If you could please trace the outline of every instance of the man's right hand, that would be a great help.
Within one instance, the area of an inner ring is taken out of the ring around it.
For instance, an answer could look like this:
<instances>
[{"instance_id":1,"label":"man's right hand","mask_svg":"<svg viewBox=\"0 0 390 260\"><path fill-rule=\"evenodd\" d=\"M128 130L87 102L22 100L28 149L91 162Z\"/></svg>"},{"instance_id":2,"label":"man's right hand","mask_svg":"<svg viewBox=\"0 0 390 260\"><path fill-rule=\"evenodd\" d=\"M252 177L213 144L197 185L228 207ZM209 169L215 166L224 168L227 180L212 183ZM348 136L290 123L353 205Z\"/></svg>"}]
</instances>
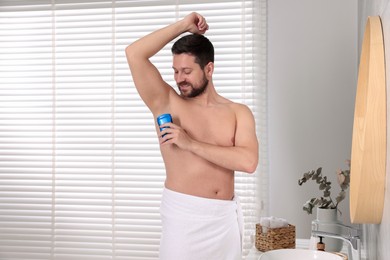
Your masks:
<instances>
[{"instance_id":1,"label":"man's right hand","mask_svg":"<svg viewBox=\"0 0 390 260\"><path fill-rule=\"evenodd\" d=\"M188 21L189 25L188 32L190 32L196 34L204 34L209 28L205 18L201 15L195 12L192 13L183 18L184 21Z\"/></svg>"}]
</instances>

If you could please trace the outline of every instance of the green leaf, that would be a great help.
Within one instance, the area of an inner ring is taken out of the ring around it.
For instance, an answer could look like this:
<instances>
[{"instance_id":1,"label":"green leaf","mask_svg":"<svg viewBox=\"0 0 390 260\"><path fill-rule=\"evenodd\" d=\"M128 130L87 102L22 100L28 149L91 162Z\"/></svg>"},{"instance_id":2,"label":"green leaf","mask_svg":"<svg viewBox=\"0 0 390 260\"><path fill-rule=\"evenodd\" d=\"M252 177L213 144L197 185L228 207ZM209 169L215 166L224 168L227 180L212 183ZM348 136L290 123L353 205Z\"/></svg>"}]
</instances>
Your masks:
<instances>
[{"instance_id":1,"label":"green leaf","mask_svg":"<svg viewBox=\"0 0 390 260\"><path fill-rule=\"evenodd\" d=\"M346 196L346 192L345 191L341 191L337 197L336 198L336 202L338 203L345 199Z\"/></svg>"},{"instance_id":2,"label":"green leaf","mask_svg":"<svg viewBox=\"0 0 390 260\"><path fill-rule=\"evenodd\" d=\"M313 174L314 173L309 172L305 172L307 173L304 173L303 177L307 180L311 178Z\"/></svg>"},{"instance_id":3,"label":"green leaf","mask_svg":"<svg viewBox=\"0 0 390 260\"><path fill-rule=\"evenodd\" d=\"M329 190L325 190L324 193L324 197L330 197L330 193L331 194Z\"/></svg>"}]
</instances>

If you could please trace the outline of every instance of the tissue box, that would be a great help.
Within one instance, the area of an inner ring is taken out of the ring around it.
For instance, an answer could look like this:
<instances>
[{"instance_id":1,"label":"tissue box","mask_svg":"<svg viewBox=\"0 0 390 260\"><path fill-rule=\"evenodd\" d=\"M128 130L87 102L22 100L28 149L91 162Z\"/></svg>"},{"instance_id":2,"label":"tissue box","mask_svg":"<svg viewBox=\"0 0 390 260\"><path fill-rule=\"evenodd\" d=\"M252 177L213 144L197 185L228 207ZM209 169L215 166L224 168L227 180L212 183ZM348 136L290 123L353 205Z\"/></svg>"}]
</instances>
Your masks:
<instances>
[{"instance_id":1,"label":"tissue box","mask_svg":"<svg viewBox=\"0 0 390 260\"><path fill-rule=\"evenodd\" d=\"M256 238L255 245L258 250L264 252L271 250L277 249L290 248L295 248L296 233L295 232L295 226L290 224L286 227L278 228L268 228L267 233L262 233L262 227L260 224L256 224Z\"/></svg>"}]
</instances>

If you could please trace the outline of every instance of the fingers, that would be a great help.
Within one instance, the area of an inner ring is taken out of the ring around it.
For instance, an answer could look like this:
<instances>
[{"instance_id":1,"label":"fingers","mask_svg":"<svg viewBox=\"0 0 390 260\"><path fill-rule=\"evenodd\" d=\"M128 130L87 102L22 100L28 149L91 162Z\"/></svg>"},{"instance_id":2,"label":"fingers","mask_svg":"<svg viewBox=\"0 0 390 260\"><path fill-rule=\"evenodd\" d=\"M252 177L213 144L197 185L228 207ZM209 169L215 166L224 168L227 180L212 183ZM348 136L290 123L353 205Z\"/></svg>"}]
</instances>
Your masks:
<instances>
[{"instance_id":1,"label":"fingers","mask_svg":"<svg viewBox=\"0 0 390 260\"><path fill-rule=\"evenodd\" d=\"M161 126L166 127L163 131L161 131L159 136L160 144L161 145L173 144L180 148L180 149L187 150L190 148L191 144L191 138L184 129L172 123L167 123Z\"/></svg>"},{"instance_id":2,"label":"fingers","mask_svg":"<svg viewBox=\"0 0 390 260\"><path fill-rule=\"evenodd\" d=\"M160 144L166 143L168 140L172 139L172 134L177 127L177 126L172 123L164 123L166 124L162 124L160 127L165 129L162 131L160 131L159 136Z\"/></svg>"},{"instance_id":3,"label":"fingers","mask_svg":"<svg viewBox=\"0 0 390 260\"><path fill-rule=\"evenodd\" d=\"M179 146L179 147L183 145L183 141L187 140L186 139L186 134L184 130L180 127L172 123L167 123L162 125L161 126L161 127L165 127L165 129L159 133L159 136L160 144L175 144Z\"/></svg>"},{"instance_id":4,"label":"fingers","mask_svg":"<svg viewBox=\"0 0 390 260\"><path fill-rule=\"evenodd\" d=\"M159 137L160 137L162 138L168 134L168 135L173 133L173 129L169 128L167 128L163 129L161 132L160 130Z\"/></svg>"},{"instance_id":5,"label":"fingers","mask_svg":"<svg viewBox=\"0 0 390 260\"><path fill-rule=\"evenodd\" d=\"M207 23L205 18L202 16L198 14L198 21L197 26L199 31L204 32L207 30L208 30L209 27Z\"/></svg>"},{"instance_id":6,"label":"fingers","mask_svg":"<svg viewBox=\"0 0 390 260\"><path fill-rule=\"evenodd\" d=\"M195 12L194 12L190 14L186 17L191 20L191 26L189 30L189 32L193 33L204 34L209 28L205 18L201 15Z\"/></svg>"},{"instance_id":7,"label":"fingers","mask_svg":"<svg viewBox=\"0 0 390 260\"><path fill-rule=\"evenodd\" d=\"M175 134L172 130L169 130L165 129L164 132L163 130L159 136L159 141L160 145L163 145L172 144L176 143Z\"/></svg>"},{"instance_id":8,"label":"fingers","mask_svg":"<svg viewBox=\"0 0 390 260\"><path fill-rule=\"evenodd\" d=\"M159 126L161 128L174 128L172 129L178 128L178 126L170 122L166 123L165 123Z\"/></svg>"},{"instance_id":9,"label":"fingers","mask_svg":"<svg viewBox=\"0 0 390 260\"><path fill-rule=\"evenodd\" d=\"M159 142L161 145L166 144L167 144L168 141L171 140L171 137L166 135L166 134L162 136L159 136Z\"/></svg>"}]
</instances>

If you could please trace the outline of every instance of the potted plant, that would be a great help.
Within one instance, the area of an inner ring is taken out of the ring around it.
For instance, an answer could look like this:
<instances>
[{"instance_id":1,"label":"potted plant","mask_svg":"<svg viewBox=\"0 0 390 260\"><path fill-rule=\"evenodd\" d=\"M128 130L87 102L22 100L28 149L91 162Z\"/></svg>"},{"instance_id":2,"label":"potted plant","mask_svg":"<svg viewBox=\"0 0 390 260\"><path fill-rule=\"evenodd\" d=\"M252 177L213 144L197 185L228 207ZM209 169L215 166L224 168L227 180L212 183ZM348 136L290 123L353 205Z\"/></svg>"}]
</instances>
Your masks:
<instances>
[{"instance_id":1,"label":"potted plant","mask_svg":"<svg viewBox=\"0 0 390 260\"><path fill-rule=\"evenodd\" d=\"M310 198L303 206L303 210L309 214L313 214L313 208L317 207L317 212L316 220L312 221L312 225L320 223L340 223L338 219L337 212L341 212L338 208L339 203L345 199L347 190L350 184L350 169L336 171L337 175L338 183L341 189L335 199L332 199L331 194L332 183L328 180L327 176L322 175L322 167L320 167L316 170L312 170L303 174L302 178L297 181L300 186L310 180L314 181L318 184L320 192L322 190L322 196ZM335 252L339 252L342 248L342 240L331 238L325 238L324 240L327 250ZM331 233L340 233L340 227L336 225L327 225L326 227L322 226L322 230ZM347 161L348 166L350 167L350 161Z\"/></svg>"},{"instance_id":2,"label":"potted plant","mask_svg":"<svg viewBox=\"0 0 390 260\"><path fill-rule=\"evenodd\" d=\"M318 208L325 209L337 209L339 203L345 199L346 195L346 191L350 184L350 169L337 171L337 175L338 183L341 189L340 191L334 200L332 199L331 194L332 183L328 180L327 176L323 176L322 171L322 167L320 167L316 170L312 170L308 172L304 173L302 178L297 181L300 186L310 180L315 181L319 186L319 190L323 192L322 196L318 197L314 197L307 201L303 206L303 210L309 214L313 214L313 208L317 206ZM348 167L350 168L350 161L347 161Z\"/></svg>"}]
</instances>

